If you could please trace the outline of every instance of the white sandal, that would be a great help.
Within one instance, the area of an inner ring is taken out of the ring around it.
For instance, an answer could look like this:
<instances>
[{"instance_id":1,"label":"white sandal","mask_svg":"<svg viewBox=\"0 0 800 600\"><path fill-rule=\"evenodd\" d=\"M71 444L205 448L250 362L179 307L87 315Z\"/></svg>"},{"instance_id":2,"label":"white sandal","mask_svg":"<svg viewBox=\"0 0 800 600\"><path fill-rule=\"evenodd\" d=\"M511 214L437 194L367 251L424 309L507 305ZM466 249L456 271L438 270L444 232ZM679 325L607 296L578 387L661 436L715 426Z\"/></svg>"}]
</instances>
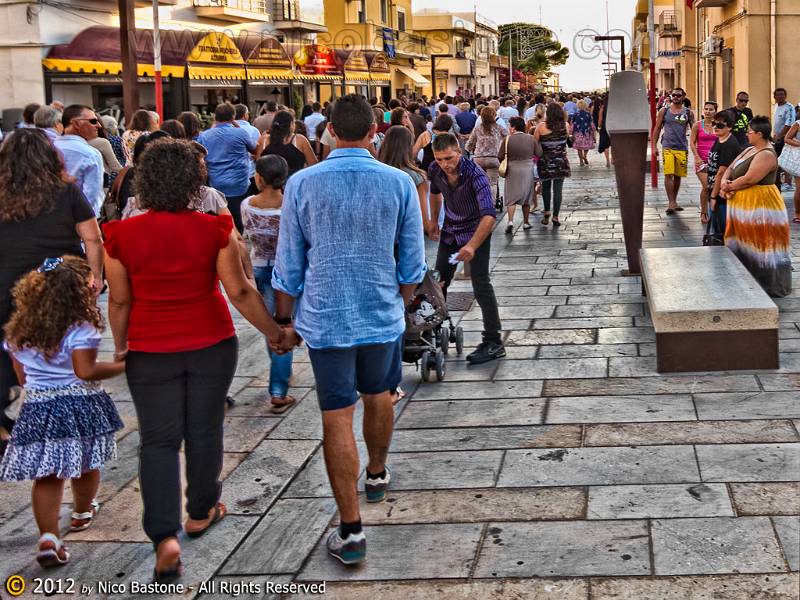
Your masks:
<instances>
[{"instance_id":1,"label":"white sandal","mask_svg":"<svg viewBox=\"0 0 800 600\"><path fill-rule=\"evenodd\" d=\"M61 540L51 533L45 533L39 538L38 547L38 552L36 558L37 562L44 568L48 568L63 565L68 563L70 559L70 554ZM43 548L46 543L47 547Z\"/></svg>"},{"instance_id":2,"label":"white sandal","mask_svg":"<svg viewBox=\"0 0 800 600\"><path fill-rule=\"evenodd\" d=\"M87 512L81 513L73 512L71 517L72 521L70 527L70 532L76 532L86 530L91 526L96 515L100 508L100 504L94 499L91 503L91 510Z\"/></svg>"}]
</instances>

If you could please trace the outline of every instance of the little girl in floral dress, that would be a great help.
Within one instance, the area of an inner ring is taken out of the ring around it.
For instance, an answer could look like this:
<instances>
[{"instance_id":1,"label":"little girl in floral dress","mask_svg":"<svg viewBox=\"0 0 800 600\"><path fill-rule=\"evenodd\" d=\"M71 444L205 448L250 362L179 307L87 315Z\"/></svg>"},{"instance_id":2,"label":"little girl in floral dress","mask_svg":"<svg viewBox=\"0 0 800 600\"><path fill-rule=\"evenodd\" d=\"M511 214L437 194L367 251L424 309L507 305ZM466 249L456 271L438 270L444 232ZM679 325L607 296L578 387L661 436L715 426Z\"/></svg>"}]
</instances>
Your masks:
<instances>
[{"instance_id":1,"label":"little girl in floral dress","mask_svg":"<svg viewBox=\"0 0 800 600\"><path fill-rule=\"evenodd\" d=\"M96 381L113 377L123 372L124 362L97 362L97 353L101 338L99 331L104 328L101 314L95 302L94 287L96 283L87 262L73 255L58 258L49 258L35 271L30 272L15 285L13 292L15 311L5 328L5 348L13 358L15 370L24 387L25 399L0 466L0 481L33 480L32 503L35 519L40 532L37 560L43 567L63 565L69 561L70 554L60 539L59 516L65 479L71 479L74 503L70 531L79 531L90 527L99 507L95 499L100 479L100 468L116 454L115 432L122 428L122 423L111 398Z\"/></svg>"}]
</instances>

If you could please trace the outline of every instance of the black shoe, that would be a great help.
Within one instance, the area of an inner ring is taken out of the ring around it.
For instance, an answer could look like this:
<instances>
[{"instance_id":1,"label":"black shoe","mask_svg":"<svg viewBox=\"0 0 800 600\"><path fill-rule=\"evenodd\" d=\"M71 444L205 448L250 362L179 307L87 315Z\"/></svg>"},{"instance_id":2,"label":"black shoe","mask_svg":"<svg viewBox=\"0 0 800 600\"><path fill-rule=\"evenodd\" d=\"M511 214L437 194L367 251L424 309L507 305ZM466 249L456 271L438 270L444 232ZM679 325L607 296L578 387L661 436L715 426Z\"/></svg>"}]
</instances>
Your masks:
<instances>
[{"instance_id":1,"label":"black shoe","mask_svg":"<svg viewBox=\"0 0 800 600\"><path fill-rule=\"evenodd\" d=\"M467 356L466 359L470 364L482 364L496 359L506 357L506 352L502 342L490 341L483 341L476 349L476 350Z\"/></svg>"}]
</instances>

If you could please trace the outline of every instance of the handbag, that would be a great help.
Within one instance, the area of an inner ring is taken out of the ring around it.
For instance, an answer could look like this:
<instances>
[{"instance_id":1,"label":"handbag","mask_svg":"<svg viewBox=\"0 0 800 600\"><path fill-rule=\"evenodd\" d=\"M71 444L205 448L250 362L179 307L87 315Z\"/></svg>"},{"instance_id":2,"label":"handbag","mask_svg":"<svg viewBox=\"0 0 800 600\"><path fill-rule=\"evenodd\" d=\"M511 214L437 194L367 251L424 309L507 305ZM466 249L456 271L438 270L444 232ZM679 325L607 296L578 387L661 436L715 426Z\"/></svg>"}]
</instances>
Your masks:
<instances>
[{"instance_id":1,"label":"handbag","mask_svg":"<svg viewBox=\"0 0 800 600\"><path fill-rule=\"evenodd\" d=\"M800 177L800 147L785 145L778 160L778 166L784 171L794 177Z\"/></svg>"},{"instance_id":2,"label":"handbag","mask_svg":"<svg viewBox=\"0 0 800 600\"><path fill-rule=\"evenodd\" d=\"M119 195L122 184L131 167L124 167L118 174L112 185L107 192L102 206L100 216L98 220L101 224L106 222L118 220L122 217L122 211L119 207Z\"/></svg>"},{"instance_id":3,"label":"handbag","mask_svg":"<svg viewBox=\"0 0 800 600\"><path fill-rule=\"evenodd\" d=\"M499 171L499 176L505 178L507 173L508 165L508 141L510 137L508 134L505 139L505 147L504 158L501 162L498 169Z\"/></svg>"},{"instance_id":4,"label":"handbag","mask_svg":"<svg viewBox=\"0 0 800 600\"><path fill-rule=\"evenodd\" d=\"M725 245L724 240L724 232L720 232L717 214L717 210L719 209L719 201L716 209L712 211L711 216L706 226L706 231L702 239L703 246L721 246ZM712 230L712 225L713 227L713 233Z\"/></svg>"}]
</instances>

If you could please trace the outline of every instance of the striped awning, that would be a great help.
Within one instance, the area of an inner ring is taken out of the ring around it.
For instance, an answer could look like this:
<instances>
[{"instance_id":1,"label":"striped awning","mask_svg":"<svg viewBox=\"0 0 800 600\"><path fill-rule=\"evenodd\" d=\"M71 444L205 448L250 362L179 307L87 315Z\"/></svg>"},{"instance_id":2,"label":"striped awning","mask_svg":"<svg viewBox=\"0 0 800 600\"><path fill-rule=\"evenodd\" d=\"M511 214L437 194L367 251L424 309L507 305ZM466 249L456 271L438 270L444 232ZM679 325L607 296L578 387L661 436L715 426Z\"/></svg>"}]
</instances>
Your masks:
<instances>
[{"instance_id":1,"label":"striped awning","mask_svg":"<svg viewBox=\"0 0 800 600\"><path fill-rule=\"evenodd\" d=\"M235 80L241 80L246 79L247 75L244 66L238 67L227 67L219 65L210 66L190 65L188 69L190 79L212 79Z\"/></svg>"},{"instance_id":2,"label":"striped awning","mask_svg":"<svg viewBox=\"0 0 800 600\"><path fill-rule=\"evenodd\" d=\"M250 80L274 80L291 79L295 78L295 75L291 69L277 69L253 67L246 67L247 77Z\"/></svg>"}]
</instances>

